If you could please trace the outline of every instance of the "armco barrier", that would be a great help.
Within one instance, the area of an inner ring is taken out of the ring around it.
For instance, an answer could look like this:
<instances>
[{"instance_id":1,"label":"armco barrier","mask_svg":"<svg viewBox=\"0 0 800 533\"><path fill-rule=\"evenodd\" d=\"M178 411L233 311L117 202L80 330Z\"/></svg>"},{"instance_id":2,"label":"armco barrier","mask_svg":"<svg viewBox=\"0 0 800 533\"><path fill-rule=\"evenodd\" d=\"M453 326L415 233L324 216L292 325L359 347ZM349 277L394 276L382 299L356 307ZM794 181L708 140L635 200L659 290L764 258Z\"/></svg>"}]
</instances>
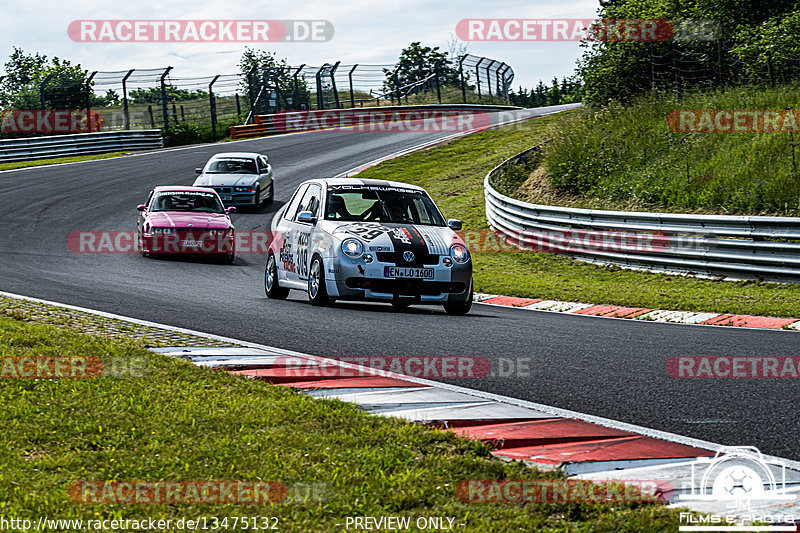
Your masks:
<instances>
[{"instance_id":1,"label":"armco barrier","mask_svg":"<svg viewBox=\"0 0 800 533\"><path fill-rule=\"evenodd\" d=\"M487 113L492 112L518 110L519 107L510 106L457 104L451 105L441 105L403 106L388 106L338 109L303 111L289 111L268 115L259 115L255 116L252 124L230 127L231 140L234 140L287 132L285 117L295 114L309 114L330 119L339 124L346 123L357 124L360 117L367 117L371 114L391 115L391 120L399 119L403 120L411 114L426 112L431 113Z\"/></svg>"},{"instance_id":2,"label":"armco barrier","mask_svg":"<svg viewBox=\"0 0 800 533\"><path fill-rule=\"evenodd\" d=\"M77 134L15 139L0 140L0 163L44 159L105 153L128 150L138 150L158 148L163 147L163 140L160 129L154 130L141 130Z\"/></svg>"},{"instance_id":3,"label":"armco barrier","mask_svg":"<svg viewBox=\"0 0 800 533\"><path fill-rule=\"evenodd\" d=\"M563 236L575 230L610 231L656 235L665 245L654 248L645 253L634 253L582 247L565 251L575 258L592 262L657 270L746 279L756 278L783 281L800 281L800 217L707 215L593 210L532 204L508 197L496 191L492 185L493 177L507 165L524 160L536 152L536 147L510 158L489 172L484 181L486 216L490 226L512 242L556 248L563 252Z\"/></svg>"}]
</instances>

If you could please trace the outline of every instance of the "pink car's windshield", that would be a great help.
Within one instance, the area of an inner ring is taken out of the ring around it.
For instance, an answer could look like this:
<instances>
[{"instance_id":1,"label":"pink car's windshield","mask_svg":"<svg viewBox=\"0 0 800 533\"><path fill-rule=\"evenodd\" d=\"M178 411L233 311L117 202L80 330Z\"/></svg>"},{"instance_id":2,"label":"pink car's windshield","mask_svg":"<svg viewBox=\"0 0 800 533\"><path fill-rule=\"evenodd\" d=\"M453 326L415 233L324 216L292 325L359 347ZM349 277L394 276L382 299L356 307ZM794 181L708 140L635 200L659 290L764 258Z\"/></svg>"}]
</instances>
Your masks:
<instances>
[{"instance_id":1,"label":"pink car's windshield","mask_svg":"<svg viewBox=\"0 0 800 533\"><path fill-rule=\"evenodd\" d=\"M167 211L197 212L212 213L223 213L224 209L219 199L215 194L196 191L170 191L157 193L151 204L150 208L150 212Z\"/></svg>"}]
</instances>

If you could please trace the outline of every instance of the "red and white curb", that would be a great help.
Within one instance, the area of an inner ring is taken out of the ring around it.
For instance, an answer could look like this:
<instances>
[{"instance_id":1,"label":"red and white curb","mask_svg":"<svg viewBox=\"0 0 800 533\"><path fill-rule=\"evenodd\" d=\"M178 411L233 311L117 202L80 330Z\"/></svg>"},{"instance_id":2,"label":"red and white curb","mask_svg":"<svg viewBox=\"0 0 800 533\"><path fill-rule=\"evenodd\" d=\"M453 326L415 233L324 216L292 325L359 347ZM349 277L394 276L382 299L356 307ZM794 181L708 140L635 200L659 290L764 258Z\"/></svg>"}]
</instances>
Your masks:
<instances>
[{"instance_id":1,"label":"red and white curb","mask_svg":"<svg viewBox=\"0 0 800 533\"><path fill-rule=\"evenodd\" d=\"M725 446L598 417L517 399L310 355L287 351L229 339L224 340L243 344L243 348L154 348L157 353L189 360L199 366L223 369L235 374L275 385L292 387L314 398L335 399L358 404L361 409L374 415L400 418L482 441L493 448L492 455L505 460L517 460L541 469L560 468L571 477L596 481L618 481L640 486L642 480L658 483L660 498L674 506L722 516L741 517L741 509L730 508L730 501L692 497L708 488L696 474L695 465L706 467L729 452ZM800 515L800 463L768 456L775 478L784 480L787 498L774 501L759 501L757 507L761 514ZM783 471L777 471L777 464L783 465Z\"/></svg>"},{"instance_id":2,"label":"red and white curb","mask_svg":"<svg viewBox=\"0 0 800 533\"><path fill-rule=\"evenodd\" d=\"M611 305L595 304L493 295L480 293L474 293L474 301L482 304L518 308L528 310L546 311L587 316L667 323L731 327L793 331L800 331L800 319L728 314L666 310Z\"/></svg>"}]
</instances>

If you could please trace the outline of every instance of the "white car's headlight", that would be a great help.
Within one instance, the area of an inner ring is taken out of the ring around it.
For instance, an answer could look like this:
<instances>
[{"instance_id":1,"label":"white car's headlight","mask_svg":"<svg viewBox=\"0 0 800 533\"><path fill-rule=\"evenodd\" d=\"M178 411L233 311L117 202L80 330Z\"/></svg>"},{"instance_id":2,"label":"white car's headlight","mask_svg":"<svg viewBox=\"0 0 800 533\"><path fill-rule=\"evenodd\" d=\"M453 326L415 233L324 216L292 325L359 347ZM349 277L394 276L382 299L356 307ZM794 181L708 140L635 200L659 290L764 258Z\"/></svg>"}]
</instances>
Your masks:
<instances>
[{"instance_id":1,"label":"white car's headlight","mask_svg":"<svg viewBox=\"0 0 800 533\"><path fill-rule=\"evenodd\" d=\"M450 249L450 255L453 260L457 263L466 263L469 259L469 253L467 249L464 245L460 244L453 244Z\"/></svg>"},{"instance_id":2,"label":"white car's headlight","mask_svg":"<svg viewBox=\"0 0 800 533\"><path fill-rule=\"evenodd\" d=\"M352 238L348 238L343 241L341 245L341 249L343 253L347 256L352 258L356 258L360 257L363 253L364 248L362 243L358 239Z\"/></svg>"}]
</instances>

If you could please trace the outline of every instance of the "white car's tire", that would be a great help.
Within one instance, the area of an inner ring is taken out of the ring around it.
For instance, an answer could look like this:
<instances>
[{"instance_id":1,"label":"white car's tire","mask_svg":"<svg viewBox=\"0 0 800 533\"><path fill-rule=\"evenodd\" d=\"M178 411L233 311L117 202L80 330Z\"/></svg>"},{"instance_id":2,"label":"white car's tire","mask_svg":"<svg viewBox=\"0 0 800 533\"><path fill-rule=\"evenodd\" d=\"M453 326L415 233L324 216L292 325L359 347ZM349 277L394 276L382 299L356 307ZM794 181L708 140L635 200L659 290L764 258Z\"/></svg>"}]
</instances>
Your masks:
<instances>
[{"instance_id":1,"label":"white car's tire","mask_svg":"<svg viewBox=\"0 0 800 533\"><path fill-rule=\"evenodd\" d=\"M325 282L325 276L324 265L321 258L316 254L312 259L309 269L308 278L308 294L309 302L315 306L325 306L331 303L328 297Z\"/></svg>"},{"instance_id":2,"label":"white car's tire","mask_svg":"<svg viewBox=\"0 0 800 533\"><path fill-rule=\"evenodd\" d=\"M265 269L265 293L268 299L287 299L290 289L281 287L278 282L278 278L277 265L273 254L270 254L267 261Z\"/></svg>"}]
</instances>

